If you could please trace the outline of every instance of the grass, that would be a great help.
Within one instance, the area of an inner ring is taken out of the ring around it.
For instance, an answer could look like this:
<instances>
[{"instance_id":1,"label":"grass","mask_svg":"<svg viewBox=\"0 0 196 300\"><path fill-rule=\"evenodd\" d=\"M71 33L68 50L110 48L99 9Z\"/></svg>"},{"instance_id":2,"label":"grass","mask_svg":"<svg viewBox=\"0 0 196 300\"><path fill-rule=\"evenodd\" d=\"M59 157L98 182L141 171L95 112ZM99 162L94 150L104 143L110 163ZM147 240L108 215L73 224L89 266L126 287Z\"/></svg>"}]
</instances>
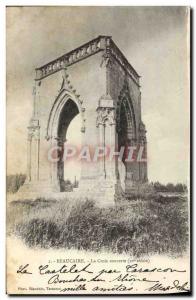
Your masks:
<instances>
[{"instance_id":1,"label":"grass","mask_svg":"<svg viewBox=\"0 0 196 300\"><path fill-rule=\"evenodd\" d=\"M94 251L110 251L118 253L126 252L132 256L139 256L151 254L163 254L180 255L186 251L188 240L188 218L187 199L181 196L173 198L166 198L158 197L148 200L123 201L118 206L111 208L98 208L92 201L88 200L81 202L66 199L63 201L39 199L35 201L15 201L9 204L7 211L7 228L9 236L13 234L19 237L30 247L55 248L69 248L82 249Z\"/></svg>"}]
</instances>

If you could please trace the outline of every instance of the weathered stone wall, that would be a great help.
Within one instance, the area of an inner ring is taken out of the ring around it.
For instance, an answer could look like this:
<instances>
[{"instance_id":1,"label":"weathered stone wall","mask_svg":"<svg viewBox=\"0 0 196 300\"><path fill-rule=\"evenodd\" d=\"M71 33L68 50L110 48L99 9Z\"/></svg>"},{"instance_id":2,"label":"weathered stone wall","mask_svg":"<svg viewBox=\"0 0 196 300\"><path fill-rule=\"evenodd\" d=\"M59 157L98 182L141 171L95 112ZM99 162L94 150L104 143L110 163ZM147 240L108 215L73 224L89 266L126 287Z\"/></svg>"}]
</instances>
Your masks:
<instances>
[{"instance_id":1,"label":"weathered stone wall","mask_svg":"<svg viewBox=\"0 0 196 300\"><path fill-rule=\"evenodd\" d=\"M105 94L106 88L106 74L104 69L99 66L101 62L103 53L100 52L88 58L68 67L67 73L69 74L70 81L74 88L80 96L80 98L83 102L82 105L85 110L84 115L85 120L84 124L85 128L85 132L83 132L83 145L89 145L89 144L93 147L99 145L99 131L96 126L97 114L96 108L97 109L100 97ZM96 178L98 170L97 166L97 162L88 164L81 162L83 163L81 176L86 179L94 177Z\"/></svg>"},{"instance_id":2,"label":"weathered stone wall","mask_svg":"<svg viewBox=\"0 0 196 300\"><path fill-rule=\"evenodd\" d=\"M119 63L114 57L110 57L107 67L107 91L110 95L114 101L116 108L117 108L119 100L120 101L119 97L126 85L128 85L129 94L130 98L128 99L130 103L133 107L135 117L136 125L136 139L132 145L137 146L141 144L141 136L140 125L142 121L141 118L141 95L140 88L139 84L135 82L135 81L126 71ZM143 182L147 180L147 162L132 162L126 164L126 168L127 186L131 186L133 181ZM116 136L116 142L118 145L118 133ZM145 143L145 152L147 146Z\"/></svg>"},{"instance_id":3,"label":"weathered stone wall","mask_svg":"<svg viewBox=\"0 0 196 300\"><path fill-rule=\"evenodd\" d=\"M119 99L119 96L124 86L125 82L126 79L129 87L130 95L133 105L136 117L136 121L137 131L138 131L139 124L141 120L141 112L140 95L140 91L139 87L133 80L126 72L124 68L113 58L111 58L107 68L108 72L108 80L107 84L108 88L108 91L112 98L112 99L116 100L115 101L116 106Z\"/></svg>"},{"instance_id":4,"label":"weathered stone wall","mask_svg":"<svg viewBox=\"0 0 196 300\"><path fill-rule=\"evenodd\" d=\"M47 155L48 151L52 145L55 145L55 136L47 138L47 130L49 118L52 108L59 94L63 89L69 93L73 99L76 99L76 103L81 111L81 131L83 143L93 146L97 145L99 143L98 136L98 129L96 125L97 112L96 111L100 97L105 94L106 88L106 76L105 69L100 67L100 63L102 58L102 51L92 56L75 64L70 66L66 70L61 70L41 80L36 82L35 112L34 119L38 120L40 128L39 166L39 181L46 181L51 180L53 170L51 166L51 162L48 161ZM87 164L84 163L82 170L82 176L87 177L92 177L97 175L97 169L95 163ZM32 154L32 165L34 160L33 156L37 155L32 147L31 156ZM31 167L31 173L36 168Z\"/></svg>"}]
</instances>

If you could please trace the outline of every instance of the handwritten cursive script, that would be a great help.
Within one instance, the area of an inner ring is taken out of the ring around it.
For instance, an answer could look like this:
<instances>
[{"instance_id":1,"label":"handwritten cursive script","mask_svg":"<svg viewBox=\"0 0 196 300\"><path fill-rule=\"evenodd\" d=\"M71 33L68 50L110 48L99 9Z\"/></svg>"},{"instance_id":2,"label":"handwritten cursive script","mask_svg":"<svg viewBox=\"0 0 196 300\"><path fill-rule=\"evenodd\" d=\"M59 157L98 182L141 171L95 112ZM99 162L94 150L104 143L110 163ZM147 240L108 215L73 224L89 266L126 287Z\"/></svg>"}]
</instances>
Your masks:
<instances>
[{"instance_id":1,"label":"handwritten cursive script","mask_svg":"<svg viewBox=\"0 0 196 300\"><path fill-rule=\"evenodd\" d=\"M28 270L29 264L27 264L23 266L22 264L19 268L18 267L17 273L24 274L33 274L29 271Z\"/></svg>"},{"instance_id":2,"label":"handwritten cursive script","mask_svg":"<svg viewBox=\"0 0 196 300\"><path fill-rule=\"evenodd\" d=\"M149 268L144 267L141 263L127 264L129 265L124 264L124 267L116 268L99 268L99 265L95 267L93 262L86 264L82 263L78 264L64 264L57 267L52 263L40 265L35 269L36 275L44 277L50 289L54 289L60 291L61 293L72 292L78 292L87 291L96 293L105 292L114 292L135 293L139 291L143 292L147 291L153 293L182 292L189 292L189 288L188 281L183 280L184 276L180 275L187 272L185 269L179 269L168 267L163 268L156 266ZM32 274L30 265L28 264L21 265L17 270L17 274L28 275Z\"/></svg>"}]
</instances>

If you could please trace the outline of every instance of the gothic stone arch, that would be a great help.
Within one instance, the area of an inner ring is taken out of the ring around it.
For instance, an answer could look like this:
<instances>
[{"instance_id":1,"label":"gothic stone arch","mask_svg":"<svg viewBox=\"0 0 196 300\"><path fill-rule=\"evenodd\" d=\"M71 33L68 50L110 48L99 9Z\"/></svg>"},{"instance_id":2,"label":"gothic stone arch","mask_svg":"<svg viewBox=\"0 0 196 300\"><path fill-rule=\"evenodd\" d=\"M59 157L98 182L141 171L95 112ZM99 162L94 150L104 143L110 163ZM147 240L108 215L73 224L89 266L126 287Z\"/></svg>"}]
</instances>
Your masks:
<instances>
[{"instance_id":1,"label":"gothic stone arch","mask_svg":"<svg viewBox=\"0 0 196 300\"><path fill-rule=\"evenodd\" d=\"M48 161L47 154L50 147L62 145L66 139L66 132L70 122L79 113L81 117L81 130L83 145L96 146L104 143L110 147L119 150L120 146L143 145L146 152L146 131L141 119L141 98L139 76L109 36L100 36L95 39L60 57L36 69L33 104L34 108L28 131L28 178L22 189L29 193L49 193L61 191L62 171L63 166L61 161L52 164ZM79 186L80 195L84 194L94 198L100 205L113 204L115 197L118 193L130 193L137 187L147 181L147 163L134 161L130 164L116 160L111 161L104 159L103 161L93 162L89 164L82 164L81 179ZM124 178L120 171L124 167Z\"/></svg>"},{"instance_id":2,"label":"gothic stone arch","mask_svg":"<svg viewBox=\"0 0 196 300\"><path fill-rule=\"evenodd\" d=\"M66 136L69 125L73 119L76 115L80 114L81 120L81 131L84 131L84 109L81 103L74 94L65 88L61 88L61 90L54 103L51 109L48 120L46 134L46 139L52 141L52 145L61 148L63 153L64 144L67 140ZM55 164L51 164L51 178L53 186L56 186L57 192L60 188L60 191L63 191L64 181L64 166L63 155L59 155L59 161Z\"/></svg>"}]
</instances>

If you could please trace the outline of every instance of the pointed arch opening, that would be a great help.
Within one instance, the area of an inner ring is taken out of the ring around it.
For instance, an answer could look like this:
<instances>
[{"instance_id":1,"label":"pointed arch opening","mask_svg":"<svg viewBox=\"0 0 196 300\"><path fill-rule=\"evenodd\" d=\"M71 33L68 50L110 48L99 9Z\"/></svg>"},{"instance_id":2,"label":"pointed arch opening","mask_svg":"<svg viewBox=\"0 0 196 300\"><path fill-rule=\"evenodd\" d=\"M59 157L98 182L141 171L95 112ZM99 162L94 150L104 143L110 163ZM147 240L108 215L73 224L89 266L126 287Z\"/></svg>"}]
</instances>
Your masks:
<instances>
[{"instance_id":1,"label":"pointed arch opening","mask_svg":"<svg viewBox=\"0 0 196 300\"><path fill-rule=\"evenodd\" d=\"M75 146L76 150L80 145L81 138L82 118L81 107L73 95L66 91L62 91L56 99L51 110L48 122L47 130L46 139L50 139L52 143L55 141L56 145L61 149L58 154L59 159L56 164L56 168L52 167L52 176L53 180L58 182L61 192L66 191L72 191L74 187L78 187L78 182L80 178L80 171L81 167L79 162L74 164L74 157L72 160L72 164L70 164L70 160L64 155L65 148L69 148L70 145Z\"/></svg>"},{"instance_id":2,"label":"pointed arch opening","mask_svg":"<svg viewBox=\"0 0 196 300\"><path fill-rule=\"evenodd\" d=\"M122 161L118 161L118 164L119 178L121 182L121 186L125 191L125 183L128 176L131 180L133 172L134 164L134 163L126 160L128 157L130 149L129 147L131 146L135 146L137 140L136 129L136 124L135 115L132 104L130 98L126 96L128 95L124 95L119 98L119 101L117 105L117 129L118 149L119 153L123 146L124 149L124 153L122 159Z\"/></svg>"}]
</instances>

